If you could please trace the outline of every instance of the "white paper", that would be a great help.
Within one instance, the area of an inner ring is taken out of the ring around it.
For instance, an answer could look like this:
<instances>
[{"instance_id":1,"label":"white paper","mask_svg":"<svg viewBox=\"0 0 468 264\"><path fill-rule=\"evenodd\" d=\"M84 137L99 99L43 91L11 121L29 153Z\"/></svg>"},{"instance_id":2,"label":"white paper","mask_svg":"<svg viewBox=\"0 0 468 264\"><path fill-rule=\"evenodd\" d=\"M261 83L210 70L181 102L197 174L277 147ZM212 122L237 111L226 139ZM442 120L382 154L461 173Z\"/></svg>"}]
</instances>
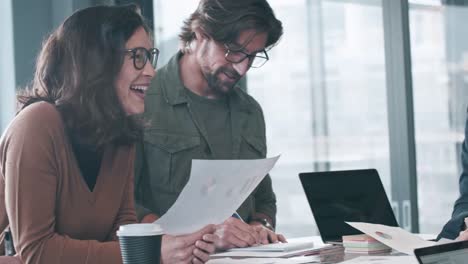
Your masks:
<instances>
[{"instance_id":1,"label":"white paper","mask_svg":"<svg viewBox=\"0 0 468 264\"><path fill-rule=\"evenodd\" d=\"M403 229L399 227L394 227L377 224L373 224L358 222L345 222L348 224L366 234L372 237L382 243L400 252L410 255L414 255L414 249L424 247L432 246L437 243L431 241L427 241L414 234L410 233Z\"/></svg>"},{"instance_id":2,"label":"white paper","mask_svg":"<svg viewBox=\"0 0 468 264\"><path fill-rule=\"evenodd\" d=\"M316 256L299 256L301 257L285 258L254 258L234 259L230 258L210 259L206 264L291 264L314 263L320 263L320 258Z\"/></svg>"},{"instance_id":3,"label":"white paper","mask_svg":"<svg viewBox=\"0 0 468 264\"><path fill-rule=\"evenodd\" d=\"M298 256L307 254L311 253L315 251L315 247L313 250L301 250L286 252L269 252L247 251L243 251L239 252L235 251L231 252L223 252L210 255L211 258L223 258L227 257L238 258L243 258L247 257L252 258L282 258L294 256Z\"/></svg>"},{"instance_id":4,"label":"white paper","mask_svg":"<svg viewBox=\"0 0 468 264\"><path fill-rule=\"evenodd\" d=\"M242 203L274 166L279 156L273 158L252 160L192 160L192 165L190 177L188 182L171 208L161 218L154 222L162 227L166 234L176 235L192 233L209 224L220 224L233 214L240 206Z\"/></svg>"},{"instance_id":5,"label":"white paper","mask_svg":"<svg viewBox=\"0 0 468 264\"><path fill-rule=\"evenodd\" d=\"M446 239L448 238L442 238L435 243L438 245L452 243L457 242L456 240Z\"/></svg>"},{"instance_id":6,"label":"white paper","mask_svg":"<svg viewBox=\"0 0 468 264\"><path fill-rule=\"evenodd\" d=\"M413 256L362 256L346 261L340 263L343 264L418 264L418 263L417 259Z\"/></svg>"},{"instance_id":7,"label":"white paper","mask_svg":"<svg viewBox=\"0 0 468 264\"><path fill-rule=\"evenodd\" d=\"M234 248L227 250L230 251L256 251L277 252L285 252L299 250L303 249L312 248L314 247L314 243L313 241L309 241L307 242L296 242L280 243L282 242L263 245L254 246L242 248Z\"/></svg>"},{"instance_id":8,"label":"white paper","mask_svg":"<svg viewBox=\"0 0 468 264\"><path fill-rule=\"evenodd\" d=\"M437 235L435 234L419 233L417 234L416 235L425 240L433 240L437 239Z\"/></svg>"},{"instance_id":9,"label":"white paper","mask_svg":"<svg viewBox=\"0 0 468 264\"><path fill-rule=\"evenodd\" d=\"M288 242L293 243L304 243L304 244L312 242L313 243L313 247L290 251L280 252L272 252L250 251L233 251L217 253L210 256L212 258L225 258L229 257L236 258L242 257L243 258L247 257L252 258L282 258L287 257L298 256L306 254L310 254L326 249L333 247L333 246L328 244L324 244L319 237L300 237L296 238L288 239Z\"/></svg>"}]
</instances>

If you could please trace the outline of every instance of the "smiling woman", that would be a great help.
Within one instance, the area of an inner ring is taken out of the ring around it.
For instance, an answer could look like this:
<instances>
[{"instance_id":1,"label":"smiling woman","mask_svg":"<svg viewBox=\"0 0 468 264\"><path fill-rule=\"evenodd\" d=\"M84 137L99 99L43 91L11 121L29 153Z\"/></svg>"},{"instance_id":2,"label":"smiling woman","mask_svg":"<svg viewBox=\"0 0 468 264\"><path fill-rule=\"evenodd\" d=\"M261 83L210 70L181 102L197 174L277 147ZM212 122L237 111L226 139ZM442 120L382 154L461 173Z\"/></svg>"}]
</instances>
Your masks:
<instances>
[{"instance_id":1,"label":"smiling woman","mask_svg":"<svg viewBox=\"0 0 468 264\"><path fill-rule=\"evenodd\" d=\"M0 143L0 227L3 231L9 223L18 256L23 263L122 263L119 245L116 239L116 230L120 225L136 222L133 198L134 143L140 136L141 125L129 115L143 113L145 92L154 75L158 52L152 45L151 34L135 6L98 6L78 11L65 20L49 37L44 44L37 60L36 71L32 86L18 97L22 107L7 129Z\"/></svg>"},{"instance_id":2,"label":"smiling woman","mask_svg":"<svg viewBox=\"0 0 468 264\"><path fill-rule=\"evenodd\" d=\"M145 94L153 77L159 52L157 49L153 48L147 32L143 27L139 27L127 42L124 52L127 55L124 61L116 82L117 93L120 101L126 114L138 114L144 112L144 102ZM146 62L151 61L151 63Z\"/></svg>"}]
</instances>

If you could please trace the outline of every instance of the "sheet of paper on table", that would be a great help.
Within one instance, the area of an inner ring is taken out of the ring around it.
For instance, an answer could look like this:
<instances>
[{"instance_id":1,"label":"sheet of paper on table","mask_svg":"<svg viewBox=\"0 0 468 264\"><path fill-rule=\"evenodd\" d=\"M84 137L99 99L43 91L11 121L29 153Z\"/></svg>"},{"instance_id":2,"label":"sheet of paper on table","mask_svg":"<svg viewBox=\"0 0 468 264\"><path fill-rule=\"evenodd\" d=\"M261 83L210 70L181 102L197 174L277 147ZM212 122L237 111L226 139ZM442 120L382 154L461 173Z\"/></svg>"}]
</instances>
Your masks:
<instances>
[{"instance_id":1,"label":"sheet of paper on table","mask_svg":"<svg viewBox=\"0 0 468 264\"><path fill-rule=\"evenodd\" d=\"M236 259L228 258L210 259L206 264L292 264L315 263L320 263L320 258L317 256L299 256L301 257L285 258L252 258Z\"/></svg>"},{"instance_id":2,"label":"sheet of paper on table","mask_svg":"<svg viewBox=\"0 0 468 264\"><path fill-rule=\"evenodd\" d=\"M416 257L412 256L362 256L346 261L339 263L341 264L418 264Z\"/></svg>"},{"instance_id":3,"label":"sheet of paper on table","mask_svg":"<svg viewBox=\"0 0 468 264\"><path fill-rule=\"evenodd\" d=\"M263 245L247 247L243 248L233 248L228 250L229 252L242 251L247 251L268 252L287 252L305 249L309 249L314 247L314 242L312 241L301 242L299 241L294 242L294 241L286 243L275 243Z\"/></svg>"},{"instance_id":4,"label":"sheet of paper on table","mask_svg":"<svg viewBox=\"0 0 468 264\"><path fill-rule=\"evenodd\" d=\"M358 222L346 222L346 223L364 233L370 236L384 244L400 252L410 255L414 255L414 249L424 247L432 246L437 243L432 241L427 241L414 234L411 233L399 227L394 227L377 224L373 224Z\"/></svg>"},{"instance_id":5,"label":"sheet of paper on table","mask_svg":"<svg viewBox=\"0 0 468 264\"><path fill-rule=\"evenodd\" d=\"M243 258L247 257L252 258L283 258L302 255L311 254L321 249L323 249L330 246L331 245L327 245L325 246L321 246L321 248L314 247L313 249L305 249L293 251L284 252L280 252L250 251L243 251L225 252L214 254L210 257L217 258L231 257L234 258Z\"/></svg>"},{"instance_id":6,"label":"sheet of paper on table","mask_svg":"<svg viewBox=\"0 0 468 264\"><path fill-rule=\"evenodd\" d=\"M176 235L192 233L209 224L220 224L233 214L247 197L274 166L279 157L277 156L272 158L251 160L192 160L192 166L189 180L176 201L170 209L159 219L155 223L159 224L164 230L166 234Z\"/></svg>"},{"instance_id":7,"label":"sheet of paper on table","mask_svg":"<svg viewBox=\"0 0 468 264\"><path fill-rule=\"evenodd\" d=\"M305 247L301 249L297 250L283 251L284 252L276 251L253 251L248 249L244 250L240 249L233 251L222 252L211 255L212 258L224 258L228 257L235 258L243 258L247 257L252 258L280 258L296 256L311 254L317 253L322 250L326 250L333 247L333 245L325 244L321 241L319 237L300 237L296 238L288 239L288 242L294 244L301 243L299 244L310 245L309 247Z\"/></svg>"}]
</instances>

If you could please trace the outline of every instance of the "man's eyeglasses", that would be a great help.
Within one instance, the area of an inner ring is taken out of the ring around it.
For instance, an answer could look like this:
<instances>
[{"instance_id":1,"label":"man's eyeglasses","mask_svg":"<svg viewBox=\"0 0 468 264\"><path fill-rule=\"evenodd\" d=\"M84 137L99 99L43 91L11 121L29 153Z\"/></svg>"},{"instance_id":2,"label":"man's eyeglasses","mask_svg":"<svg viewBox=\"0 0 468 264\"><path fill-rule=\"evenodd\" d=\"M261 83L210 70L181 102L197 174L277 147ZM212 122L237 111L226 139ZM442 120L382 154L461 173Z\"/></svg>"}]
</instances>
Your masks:
<instances>
[{"instance_id":1,"label":"man's eyeglasses","mask_svg":"<svg viewBox=\"0 0 468 264\"><path fill-rule=\"evenodd\" d=\"M249 59L249 66L253 68L258 68L264 65L269 59L267 52L264 50L257 52L254 54L248 54L241 50L236 50L231 48L226 44L224 44L225 50L226 48L225 59L228 61L232 63L239 63L243 61L247 58Z\"/></svg>"},{"instance_id":2,"label":"man's eyeglasses","mask_svg":"<svg viewBox=\"0 0 468 264\"><path fill-rule=\"evenodd\" d=\"M129 49L128 49L124 51L130 53L135 69L140 70L142 70L145 66L149 59L153 68L156 69L158 59L159 55L159 51L157 48L153 48L149 50L143 47L135 47L137 48Z\"/></svg>"}]
</instances>

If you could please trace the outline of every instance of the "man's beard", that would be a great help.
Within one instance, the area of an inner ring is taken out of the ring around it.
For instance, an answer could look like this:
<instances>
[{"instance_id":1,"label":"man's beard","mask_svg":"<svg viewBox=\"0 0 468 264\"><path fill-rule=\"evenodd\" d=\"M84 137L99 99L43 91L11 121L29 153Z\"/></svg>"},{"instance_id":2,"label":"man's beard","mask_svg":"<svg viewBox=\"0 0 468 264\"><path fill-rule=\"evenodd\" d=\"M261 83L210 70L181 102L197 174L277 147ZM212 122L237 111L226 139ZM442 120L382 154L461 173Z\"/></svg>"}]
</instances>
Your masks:
<instances>
[{"instance_id":1,"label":"man's beard","mask_svg":"<svg viewBox=\"0 0 468 264\"><path fill-rule=\"evenodd\" d=\"M208 86L211 90L214 93L221 96L227 95L233 91L235 86L241 77L235 70L225 67L220 67L212 73L205 73L205 78L207 82ZM221 81L220 76L225 74L233 78L227 81Z\"/></svg>"}]
</instances>

